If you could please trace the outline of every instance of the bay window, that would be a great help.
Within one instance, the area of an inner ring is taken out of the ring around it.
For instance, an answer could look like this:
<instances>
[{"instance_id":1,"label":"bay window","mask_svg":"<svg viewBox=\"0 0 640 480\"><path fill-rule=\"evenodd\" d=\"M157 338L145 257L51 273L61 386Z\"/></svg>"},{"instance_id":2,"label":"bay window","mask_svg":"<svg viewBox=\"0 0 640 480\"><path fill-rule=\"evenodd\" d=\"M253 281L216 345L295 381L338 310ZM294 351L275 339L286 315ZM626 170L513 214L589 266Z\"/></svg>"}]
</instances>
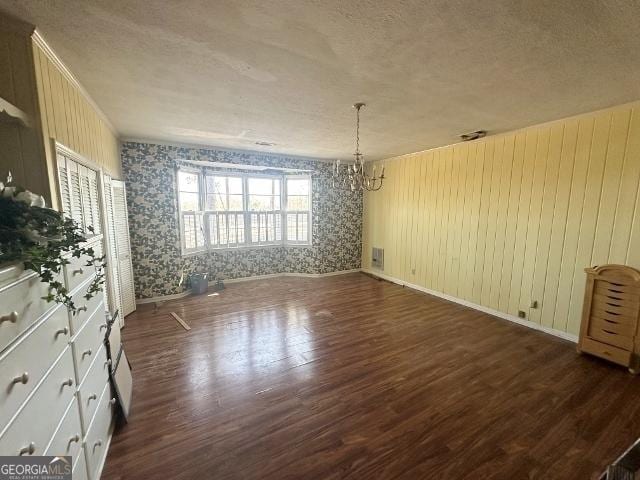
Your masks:
<instances>
[{"instance_id":1,"label":"bay window","mask_svg":"<svg viewBox=\"0 0 640 480\"><path fill-rule=\"evenodd\" d=\"M180 169L177 176L177 186L182 250L184 254L214 249L228 249L244 247L257 247L279 245L311 245L311 176L264 176Z\"/></svg>"}]
</instances>

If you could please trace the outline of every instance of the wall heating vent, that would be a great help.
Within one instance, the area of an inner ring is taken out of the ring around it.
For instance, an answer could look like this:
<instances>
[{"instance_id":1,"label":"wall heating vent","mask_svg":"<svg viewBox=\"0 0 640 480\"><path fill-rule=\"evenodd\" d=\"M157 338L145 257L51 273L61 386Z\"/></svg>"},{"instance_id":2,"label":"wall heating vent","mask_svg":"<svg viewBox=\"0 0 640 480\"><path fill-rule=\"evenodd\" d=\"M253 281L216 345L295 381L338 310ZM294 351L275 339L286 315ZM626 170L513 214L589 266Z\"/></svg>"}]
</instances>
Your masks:
<instances>
[{"instance_id":1,"label":"wall heating vent","mask_svg":"<svg viewBox=\"0 0 640 480\"><path fill-rule=\"evenodd\" d=\"M384 270L384 249L380 248L373 247L372 252L371 263L372 267L380 270Z\"/></svg>"}]
</instances>

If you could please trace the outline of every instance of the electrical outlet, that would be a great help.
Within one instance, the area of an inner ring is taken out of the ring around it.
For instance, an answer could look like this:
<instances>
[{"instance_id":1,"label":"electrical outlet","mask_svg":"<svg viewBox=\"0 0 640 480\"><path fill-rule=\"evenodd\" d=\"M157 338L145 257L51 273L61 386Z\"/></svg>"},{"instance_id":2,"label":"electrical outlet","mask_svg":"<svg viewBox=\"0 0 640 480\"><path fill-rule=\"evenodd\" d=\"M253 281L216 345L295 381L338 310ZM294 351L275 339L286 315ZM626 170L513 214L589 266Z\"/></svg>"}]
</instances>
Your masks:
<instances>
[{"instance_id":1,"label":"electrical outlet","mask_svg":"<svg viewBox=\"0 0 640 480\"><path fill-rule=\"evenodd\" d=\"M518 313L518 317L520 318L524 318L522 319L526 318L526 312L522 310L519 310Z\"/></svg>"},{"instance_id":2,"label":"electrical outlet","mask_svg":"<svg viewBox=\"0 0 640 480\"><path fill-rule=\"evenodd\" d=\"M536 309L538 308L539 304L537 300L536 300L532 301L532 302L530 306L531 308Z\"/></svg>"},{"instance_id":3,"label":"electrical outlet","mask_svg":"<svg viewBox=\"0 0 640 480\"><path fill-rule=\"evenodd\" d=\"M414 267L411 271L411 272L414 276L416 272L416 270Z\"/></svg>"}]
</instances>

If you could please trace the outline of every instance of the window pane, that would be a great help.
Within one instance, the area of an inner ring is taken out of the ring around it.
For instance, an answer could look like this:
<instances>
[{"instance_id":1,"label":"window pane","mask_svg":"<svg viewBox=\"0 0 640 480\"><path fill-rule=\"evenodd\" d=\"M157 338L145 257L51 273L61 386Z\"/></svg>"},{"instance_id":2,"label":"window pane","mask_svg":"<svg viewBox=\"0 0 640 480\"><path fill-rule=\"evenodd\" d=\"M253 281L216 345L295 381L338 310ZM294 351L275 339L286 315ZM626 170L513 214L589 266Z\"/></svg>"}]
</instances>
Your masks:
<instances>
[{"instance_id":1,"label":"window pane","mask_svg":"<svg viewBox=\"0 0 640 480\"><path fill-rule=\"evenodd\" d=\"M231 211L243 211L243 198L242 194L236 195L231 195L230 193L229 197L229 201L228 210Z\"/></svg>"},{"instance_id":2,"label":"window pane","mask_svg":"<svg viewBox=\"0 0 640 480\"><path fill-rule=\"evenodd\" d=\"M198 193L194 193L180 192L180 207L181 211L198 211L199 209L198 200L199 202L199 197Z\"/></svg>"},{"instance_id":3,"label":"window pane","mask_svg":"<svg viewBox=\"0 0 640 480\"><path fill-rule=\"evenodd\" d=\"M226 188L226 177L216 176L209 176L209 174L206 178L207 193L211 194L218 193L224 195L227 193Z\"/></svg>"},{"instance_id":4,"label":"window pane","mask_svg":"<svg viewBox=\"0 0 640 480\"><path fill-rule=\"evenodd\" d=\"M296 196L288 195L288 203L287 208L290 210L309 210L309 196Z\"/></svg>"},{"instance_id":5,"label":"window pane","mask_svg":"<svg viewBox=\"0 0 640 480\"><path fill-rule=\"evenodd\" d=\"M227 177L219 176L209 176L206 177L206 188L207 192L206 199L206 210L226 211L228 209L227 198Z\"/></svg>"},{"instance_id":6,"label":"window pane","mask_svg":"<svg viewBox=\"0 0 640 480\"><path fill-rule=\"evenodd\" d=\"M266 178L248 178L248 184L249 194L254 195L273 195L273 180Z\"/></svg>"},{"instance_id":7,"label":"window pane","mask_svg":"<svg viewBox=\"0 0 640 480\"><path fill-rule=\"evenodd\" d=\"M243 191L242 179L238 177L229 177L228 180L228 185L229 189L228 193L231 194L237 194L242 195Z\"/></svg>"},{"instance_id":8,"label":"window pane","mask_svg":"<svg viewBox=\"0 0 640 480\"><path fill-rule=\"evenodd\" d=\"M198 186L198 174L194 173L186 172L182 171L178 171L178 183L179 191L184 192L189 192L196 193L199 191Z\"/></svg>"},{"instance_id":9,"label":"window pane","mask_svg":"<svg viewBox=\"0 0 640 480\"><path fill-rule=\"evenodd\" d=\"M309 179L287 179L287 195L304 195L309 196Z\"/></svg>"},{"instance_id":10,"label":"window pane","mask_svg":"<svg viewBox=\"0 0 640 480\"><path fill-rule=\"evenodd\" d=\"M226 197L216 194L208 194L206 200L206 210L227 211L226 204Z\"/></svg>"},{"instance_id":11,"label":"window pane","mask_svg":"<svg viewBox=\"0 0 640 480\"><path fill-rule=\"evenodd\" d=\"M256 211L269 211L274 210L274 199L272 196L260 195L249 195L249 209Z\"/></svg>"}]
</instances>

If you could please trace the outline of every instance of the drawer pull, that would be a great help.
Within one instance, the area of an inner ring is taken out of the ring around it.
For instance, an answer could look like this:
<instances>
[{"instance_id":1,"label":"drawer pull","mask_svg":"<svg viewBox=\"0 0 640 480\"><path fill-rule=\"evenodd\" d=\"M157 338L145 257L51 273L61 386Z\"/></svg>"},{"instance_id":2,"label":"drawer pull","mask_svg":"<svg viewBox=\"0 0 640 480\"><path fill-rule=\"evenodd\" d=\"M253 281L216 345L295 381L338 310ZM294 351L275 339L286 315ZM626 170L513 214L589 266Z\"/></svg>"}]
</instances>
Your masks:
<instances>
[{"instance_id":1,"label":"drawer pull","mask_svg":"<svg viewBox=\"0 0 640 480\"><path fill-rule=\"evenodd\" d=\"M68 327L63 327L65 328L60 329L55 332L55 338L56 338L60 335L66 335L70 332L69 331Z\"/></svg>"},{"instance_id":2,"label":"drawer pull","mask_svg":"<svg viewBox=\"0 0 640 480\"><path fill-rule=\"evenodd\" d=\"M29 380L29 376L28 372L25 372L20 375L16 377L14 377L11 383L13 384L17 384L19 383L23 384L27 384L28 380Z\"/></svg>"},{"instance_id":3,"label":"drawer pull","mask_svg":"<svg viewBox=\"0 0 640 480\"><path fill-rule=\"evenodd\" d=\"M75 270L73 270L72 273L73 276L80 275L84 274L84 270L81 268Z\"/></svg>"},{"instance_id":4,"label":"drawer pull","mask_svg":"<svg viewBox=\"0 0 640 480\"><path fill-rule=\"evenodd\" d=\"M97 395L95 393L93 394L92 394L88 397L87 402L88 404L91 400L95 400L97 399Z\"/></svg>"},{"instance_id":5,"label":"drawer pull","mask_svg":"<svg viewBox=\"0 0 640 480\"><path fill-rule=\"evenodd\" d=\"M86 356L91 356L92 354L92 350L90 349L87 350L82 353L82 358L84 358Z\"/></svg>"},{"instance_id":6,"label":"drawer pull","mask_svg":"<svg viewBox=\"0 0 640 480\"><path fill-rule=\"evenodd\" d=\"M4 323L5 322L16 323L18 319L18 315L19 316L17 311L13 311L8 314L1 316L0 317L0 324Z\"/></svg>"},{"instance_id":7,"label":"drawer pull","mask_svg":"<svg viewBox=\"0 0 640 480\"><path fill-rule=\"evenodd\" d=\"M69 378L62 383L62 387L67 386L73 386L73 380L70 378Z\"/></svg>"},{"instance_id":8,"label":"drawer pull","mask_svg":"<svg viewBox=\"0 0 640 480\"><path fill-rule=\"evenodd\" d=\"M112 365L112 361L110 360L108 360L104 362L104 366L107 367L105 366L110 366Z\"/></svg>"},{"instance_id":9,"label":"drawer pull","mask_svg":"<svg viewBox=\"0 0 640 480\"><path fill-rule=\"evenodd\" d=\"M113 398L109 400L109 402L111 405L115 405L117 400L115 399L117 398Z\"/></svg>"},{"instance_id":10,"label":"drawer pull","mask_svg":"<svg viewBox=\"0 0 640 480\"><path fill-rule=\"evenodd\" d=\"M106 324L101 324L99 328L99 332L100 331L103 329L107 329L108 325L105 323Z\"/></svg>"},{"instance_id":11,"label":"drawer pull","mask_svg":"<svg viewBox=\"0 0 640 480\"><path fill-rule=\"evenodd\" d=\"M34 442L30 442L27 446L21 448L18 455L22 456L26 454L31 455L35 452L36 447Z\"/></svg>"},{"instance_id":12,"label":"drawer pull","mask_svg":"<svg viewBox=\"0 0 640 480\"><path fill-rule=\"evenodd\" d=\"M76 310L79 312L83 311L86 312L88 310L86 305L81 307L80 307Z\"/></svg>"},{"instance_id":13,"label":"drawer pull","mask_svg":"<svg viewBox=\"0 0 640 480\"><path fill-rule=\"evenodd\" d=\"M102 446L102 440L98 440L94 443L93 448L94 452L96 448Z\"/></svg>"},{"instance_id":14,"label":"drawer pull","mask_svg":"<svg viewBox=\"0 0 640 480\"><path fill-rule=\"evenodd\" d=\"M70 443L77 443L79 442L81 437L79 436L81 435L77 434L73 436L69 439L69 440L67 448L72 444Z\"/></svg>"}]
</instances>

